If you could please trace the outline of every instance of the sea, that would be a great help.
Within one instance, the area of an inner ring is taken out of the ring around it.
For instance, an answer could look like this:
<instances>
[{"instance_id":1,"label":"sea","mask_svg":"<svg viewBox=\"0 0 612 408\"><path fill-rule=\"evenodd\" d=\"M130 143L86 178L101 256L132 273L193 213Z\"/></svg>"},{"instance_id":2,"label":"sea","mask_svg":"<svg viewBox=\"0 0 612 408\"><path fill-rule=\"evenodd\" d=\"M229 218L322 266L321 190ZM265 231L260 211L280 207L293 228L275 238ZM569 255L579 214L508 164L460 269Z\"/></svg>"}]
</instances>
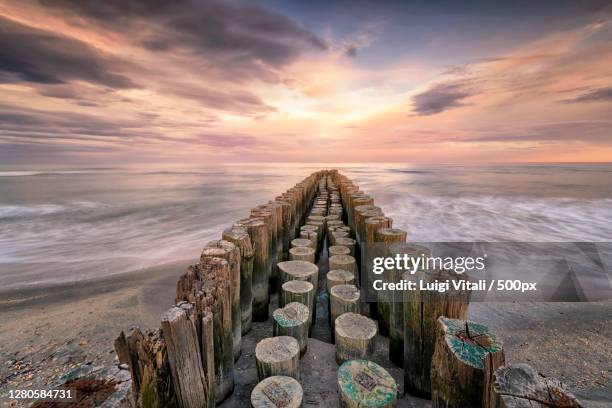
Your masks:
<instances>
[{"instance_id":1,"label":"sea","mask_svg":"<svg viewBox=\"0 0 612 408\"><path fill-rule=\"evenodd\" d=\"M409 239L416 242L608 242L612 241L612 164L433 165L429 166L392 163L307 164L259 163L189 167L164 165L118 168L22 169L0 168L0 291L87 280L126 273L178 260L197 259L200 250L208 240L215 239L235 220L248 216L250 207L265 203L318 169L335 168L356 181L394 221L394 225L407 230Z\"/></svg>"}]
</instances>

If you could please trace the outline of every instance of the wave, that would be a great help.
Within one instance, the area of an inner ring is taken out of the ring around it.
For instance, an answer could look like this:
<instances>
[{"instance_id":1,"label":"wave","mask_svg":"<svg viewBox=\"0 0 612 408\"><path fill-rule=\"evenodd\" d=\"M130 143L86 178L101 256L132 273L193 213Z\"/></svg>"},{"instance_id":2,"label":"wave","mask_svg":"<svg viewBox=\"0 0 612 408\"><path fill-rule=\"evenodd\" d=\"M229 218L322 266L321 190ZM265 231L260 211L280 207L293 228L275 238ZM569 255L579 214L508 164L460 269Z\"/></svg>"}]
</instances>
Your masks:
<instances>
[{"instance_id":1,"label":"wave","mask_svg":"<svg viewBox=\"0 0 612 408\"><path fill-rule=\"evenodd\" d=\"M53 214L86 210L91 210L106 206L103 204L98 202L84 201L76 201L71 203L61 204L55 204L51 203L31 205L20 205L0 204L0 219L5 219L27 217L43 216Z\"/></svg>"}]
</instances>

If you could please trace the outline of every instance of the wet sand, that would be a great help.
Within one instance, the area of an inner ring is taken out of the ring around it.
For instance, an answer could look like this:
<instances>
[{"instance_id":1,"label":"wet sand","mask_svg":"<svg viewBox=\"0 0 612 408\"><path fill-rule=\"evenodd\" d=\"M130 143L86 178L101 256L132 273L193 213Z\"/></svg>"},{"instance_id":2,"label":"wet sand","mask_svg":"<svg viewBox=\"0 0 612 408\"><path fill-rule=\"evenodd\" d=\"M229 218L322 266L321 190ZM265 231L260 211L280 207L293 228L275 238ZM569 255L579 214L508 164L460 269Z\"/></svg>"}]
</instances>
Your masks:
<instances>
[{"instance_id":1,"label":"wet sand","mask_svg":"<svg viewBox=\"0 0 612 408\"><path fill-rule=\"evenodd\" d=\"M48 288L38 288L0 294L0 396L4 397L9 389L47 388L67 373L82 364L109 365L116 361L112 342L121 330L129 331L134 327L158 327L160 314L173 303L176 280L190 262L183 261L106 279ZM560 379L590 407L610 406L612 399L612 301L593 303L475 303L470 305L470 318L488 325L504 339L508 362L528 362L544 375ZM327 324L323 318L309 345L310 349L303 361L305 392L305 406L335 406L335 364L332 359L333 347L322 328ZM221 406L237 406L246 401L256 381L253 352L259 338L271 335L271 323L256 323L253 331L243 339L243 354L236 367L238 380L234 396ZM401 371L384 360L387 339L379 338L375 360L385 364L401 384ZM429 406L429 402L405 397L399 406Z\"/></svg>"}]
</instances>

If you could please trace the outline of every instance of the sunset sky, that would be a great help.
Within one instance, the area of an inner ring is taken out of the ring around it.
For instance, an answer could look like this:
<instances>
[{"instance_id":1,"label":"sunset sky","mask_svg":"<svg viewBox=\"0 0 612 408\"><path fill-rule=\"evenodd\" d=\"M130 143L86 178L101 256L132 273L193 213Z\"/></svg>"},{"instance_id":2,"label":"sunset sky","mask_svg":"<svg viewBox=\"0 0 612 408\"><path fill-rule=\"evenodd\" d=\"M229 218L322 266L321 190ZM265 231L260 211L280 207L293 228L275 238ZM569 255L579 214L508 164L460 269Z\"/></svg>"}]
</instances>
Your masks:
<instances>
[{"instance_id":1,"label":"sunset sky","mask_svg":"<svg viewBox=\"0 0 612 408\"><path fill-rule=\"evenodd\" d=\"M66 0L0 1L0 165L108 165L150 163L275 162L357 162L456 163L612 161L612 1L420 2L394 1L162 1L140 0L70 1Z\"/></svg>"}]
</instances>

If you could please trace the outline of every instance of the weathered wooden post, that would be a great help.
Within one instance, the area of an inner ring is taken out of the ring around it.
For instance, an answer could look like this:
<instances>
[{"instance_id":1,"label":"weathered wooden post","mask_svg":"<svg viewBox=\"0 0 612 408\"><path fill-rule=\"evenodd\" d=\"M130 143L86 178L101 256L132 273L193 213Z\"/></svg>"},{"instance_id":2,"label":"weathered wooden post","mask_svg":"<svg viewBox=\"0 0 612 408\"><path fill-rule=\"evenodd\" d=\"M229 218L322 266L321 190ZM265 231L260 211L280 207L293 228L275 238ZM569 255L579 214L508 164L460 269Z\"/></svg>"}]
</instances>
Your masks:
<instances>
[{"instance_id":1,"label":"weathered wooden post","mask_svg":"<svg viewBox=\"0 0 612 408\"><path fill-rule=\"evenodd\" d=\"M349 360L340 366L338 372L338 385L340 397L340 406L343 408L359 408L363 407L382 408L390 408L396 406L397 398L397 384L391 375L383 368L374 362L366 360Z\"/></svg>"},{"instance_id":2,"label":"weathered wooden post","mask_svg":"<svg viewBox=\"0 0 612 408\"><path fill-rule=\"evenodd\" d=\"M268 209L256 209L258 208L251 210L250 218L262 220L266 226L268 239L267 256L267 269L269 285L268 293L274 293L276 289L276 273L274 270L273 266L277 259L276 249L277 247L277 235L276 237L277 227L276 213Z\"/></svg>"},{"instance_id":3,"label":"weathered wooden post","mask_svg":"<svg viewBox=\"0 0 612 408\"><path fill-rule=\"evenodd\" d=\"M278 263L277 266L281 280L281 285L291 280L297 280L308 281L313 285L315 293L317 292L318 282L318 267L313 263L305 261L295 260L297 261L287 261Z\"/></svg>"},{"instance_id":4,"label":"weathered wooden post","mask_svg":"<svg viewBox=\"0 0 612 408\"><path fill-rule=\"evenodd\" d=\"M340 245L333 245L328 248L328 255L329 257L337 255L350 255L350 250L348 247Z\"/></svg>"},{"instance_id":5,"label":"weathered wooden post","mask_svg":"<svg viewBox=\"0 0 612 408\"><path fill-rule=\"evenodd\" d=\"M307 344L307 339L309 330L310 312L307 305L297 302L291 302L273 312L273 336L290 336L296 339L300 347L300 356L306 352Z\"/></svg>"},{"instance_id":6,"label":"weathered wooden post","mask_svg":"<svg viewBox=\"0 0 612 408\"><path fill-rule=\"evenodd\" d=\"M305 230L301 230L300 233L300 238L307 239L311 241L312 248L314 248L318 253L318 233L315 231Z\"/></svg>"},{"instance_id":7,"label":"weathered wooden post","mask_svg":"<svg viewBox=\"0 0 612 408\"><path fill-rule=\"evenodd\" d=\"M316 249L313 245L311 240L310 239L296 238L291 241L291 246L292 248L297 247L307 247L311 248Z\"/></svg>"},{"instance_id":8,"label":"weathered wooden post","mask_svg":"<svg viewBox=\"0 0 612 408\"><path fill-rule=\"evenodd\" d=\"M582 408L583 406L572 393L568 391L562 383L557 380L543 377L532 367L526 364L513 364L501 367L494 371L492 389L491 400L485 400L485 407L496 408L548 407L561 408Z\"/></svg>"},{"instance_id":9,"label":"weathered wooden post","mask_svg":"<svg viewBox=\"0 0 612 408\"><path fill-rule=\"evenodd\" d=\"M335 320L341 315L348 312L356 313L360 313L360 302L359 304L360 294L359 290L355 285L341 284L331 288L330 293L330 320L332 328L334 328Z\"/></svg>"},{"instance_id":10,"label":"weathered wooden post","mask_svg":"<svg viewBox=\"0 0 612 408\"><path fill-rule=\"evenodd\" d=\"M240 292L239 290L240 305L241 334L246 334L251 330L252 322L252 303L253 299L252 290L253 250L250 237L247 228L241 228L235 227L224 231L222 235L223 240L231 242L239 248L241 260L240 265Z\"/></svg>"},{"instance_id":11,"label":"weathered wooden post","mask_svg":"<svg viewBox=\"0 0 612 408\"><path fill-rule=\"evenodd\" d=\"M436 344L437 322L439 317L444 316L449 318L467 320L470 291L457 290L451 285L448 291L443 293L436 291L417 290L404 292L404 350L403 354L405 389L413 395L429 398L431 394L431 374L432 359ZM409 273L403 273L403 279L417 281L421 280L426 284L437 281L453 281L462 279L462 277L449 270L429 270L425 271L418 271L413 275ZM401 251L402 244L398 244L395 252ZM397 360L397 356L393 354L393 360ZM396 248L395 244L392 248Z\"/></svg>"},{"instance_id":12,"label":"weathered wooden post","mask_svg":"<svg viewBox=\"0 0 612 408\"><path fill-rule=\"evenodd\" d=\"M315 264L315 249L308 247L294 247L289 250L290 260L298 260L307 261Z\"/></svg>"},{"instance_id":13,"label":"weathered wooden post","mask_svg":"<svg viewBox=\"0 0 612 408\"><path fill-rule=\"evenodd\" d=\"M161 323L165 341L167 346L168 358L172 376L172 380L177 400L177 405L182 408L214 407L214 390L208 388L208 383L201 362L199 342L195 324L191 316L182 307L172 307L163 314Z\"/></svg>"},{"instance_id":14,"label":"weathered wooden post","mask_svg":"<svg viewBox=\"0 0 612 408\"><path fill-rule=\"evenodd\" d=\"M333 246L343 246L348 248L351 256L356 257L356 247L357 241L351 238L345 237L336 237L334 244L336 244Z\"/></svg>"},{"instance_id":15,"label":"weathered wooden post","mask_svg":"<svg viewBox=\"0 0 612 408\"><path fill-rule=\"evenodd\" d=\"M353 272L347 271L340 269L335 269L329 271L326 275L326 279L327 291L329 295L331 288L337 285L342 284L350 284L355 285L355 278Z\"/></svg>"},{"instance_id":16,"label":"weathered wooden post","mask_svg":"<svg viewBox=\"0 0 612 408\"><path fill-rule=\"evenodd\" d=\"M271 265L269 262L268 237L268 231L264 222L260 219L249 218L241 220L234 224L235 227L242 227L246 228L250 237L253 248L253 263L252 286L253 303L252 306L252 319L256 321L266 321L268 317L269 291L269 269Z\"/></svg>"},{"instance_id":17,"label":"weathered wooden post","mask_svg":"<svg viewBox=\"0 0 612 408\"><path fill-rule=\"evenodd\" d=\"M299 367L300 349L298 341L294 338L289 336L280 336L276 337L262 339L256 346L255 354L258 377L260 381L268 377L278 375L284 375L292 377L299 381Z\"/></svg>"},{"instance_id":18,"label":"weathered wooden post","mask_svg":"<svg viewBox=\"0 0 612 408\"><path fill-rule=\"evenodd\" d=\"M310 328L312 325L312 318L314 314L314 304L315 297L314 286L308 281L292 280L284 283L282 286L281 296L279 298L279 306L282 307L292 302L298 302L307 306L309 311L308 322Z\"/></svg>"},{"instance_id":19,"label":"weathered wooden post","mask_svg":"<svg viewBox=\"0 0 612 408\"><path fill-rule=\"evenodd\" d=\"M375 241L383 244L382 245L383 256L387 256L389 254L388 249L391 244L398 243L402 243L406 241L407 234L404 230L393 228L379 228L375 234ZM381 335L388 337L390 328L390 302L386 293L382 291L378 292L377 316L379 325L379 331ZM390 282L391 278L389 270L384 272L385 281Z\"/></svg>"},{"instance_id":20,"label":"weathered wooden post","mask_svg":"<svg viewBox=\"0 0 612 408\"><path fill-rule=\"evenodd\" d=\"M251 404L253 408L300 408L302 405L303 391L301 386L298 381L291 377L285 376L272 376L264 379L255 386L251 394Z\"/></svg>"},{"instance_id":21,"label":"weathered wooden post","mask_svg":"<svg viewBox=\"0 0 612 408\"><path fill-rule=\"evenodd\" d=\"M203 249L201 256L201 263L207 257L213 257L218 256L228 261L230 273L230 288L231 310L231 321L233 337L233 345L234 361L239 359L241 351L241 317L240 294L240 287L241 273L240 269L241 261L240 249L235 245L229 241L223 240L214 240L206 244L206 248ZM219 250L225 251L223 254L218 254Z\"/></svg>"},{"instance_id":22,"label":"weathered wooden post","mask_svg":"<svg viewBox=\"0 0 612 408\"><path fill-rule=\"evenodd\" d=\"M348 360L365 359L369 359L374 352L375 344L375 337L377 333L377 326L376 322L369 318L359 314L349 312L341 315L336 319L335 324L336 361L339 365Z\"/></svg>"},{"instance_id":23,"label":"weathered wooden post","mask_svg":"<svg viewBox=\"0 0 612 408\"><path fill-rule=\"evenodd\" d=\"M352 272L355 278L355 282L359 282L358 270L357 269L356 262L354 257L349 255L336 255L329 257L329 269L331 270L340 269Z\"/></svg>"},{"instance_id":24,"label":"weathered wooden post","mask_svg":"<svg viewBox=\"0 0 612 408\"><path fill-rule=\"evenodd\" d=\"M483 358L488 354L503 354L503 344L486 326L470 321L440 317L438 321L438 332L436 338L436 346L432 361L431 376L432 408L443 407L482 407L484 391L484 371Z\"/></svg>"}]
</instances>

